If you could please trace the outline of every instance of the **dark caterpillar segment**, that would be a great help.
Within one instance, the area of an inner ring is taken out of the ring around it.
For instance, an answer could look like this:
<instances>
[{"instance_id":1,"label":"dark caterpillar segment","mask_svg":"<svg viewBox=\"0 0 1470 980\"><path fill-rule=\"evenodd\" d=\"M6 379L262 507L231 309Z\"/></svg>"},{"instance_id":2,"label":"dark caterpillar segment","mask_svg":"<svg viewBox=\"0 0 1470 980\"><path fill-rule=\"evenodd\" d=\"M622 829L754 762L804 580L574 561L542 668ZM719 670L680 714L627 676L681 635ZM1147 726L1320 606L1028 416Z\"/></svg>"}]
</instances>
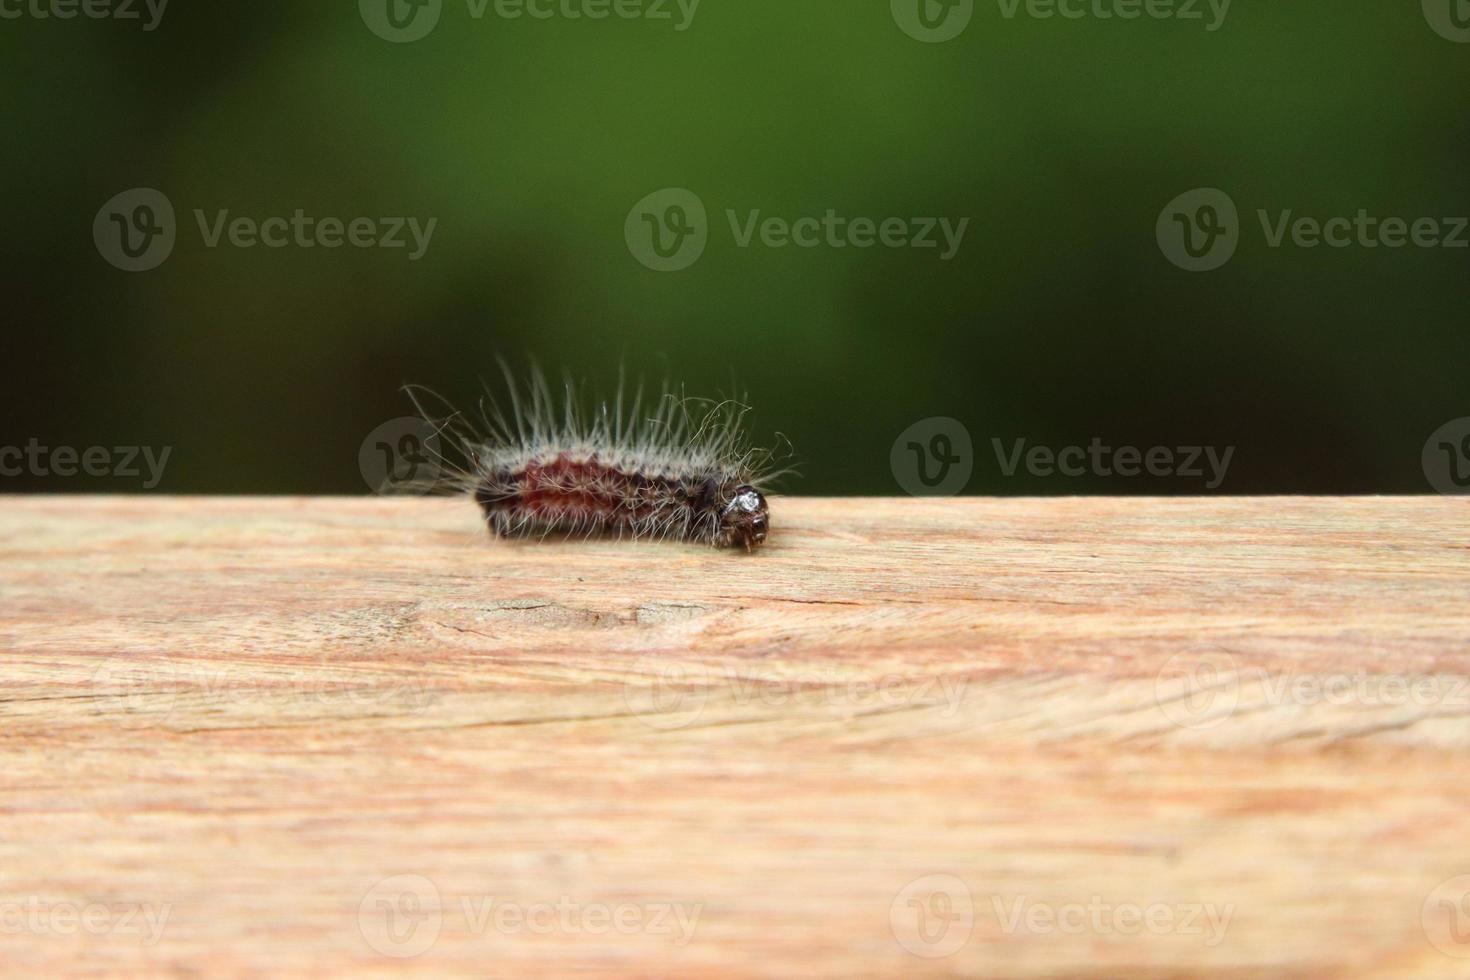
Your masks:
<instances>
[{"instance_id":1,"label":"dark caterpillar segment","mask_svg":"<svg viewBox=\"0 0 1470 980\"><path fill-rule=\"evenodd\" d=\"M565 453L543 460L534 460L519 467L486 474L474 494L493 530L503 536L561 532L623 533L636 537L665 533L692 538L708 538L719 528L719 487L714 480L682 479L631 473L592 458L579 458Z\"/></svg>"},{"instance_id":2,"label":"dark caterpillar segment","mask_svg":"<svg viewBox=\"0 0 1470 980\"><path fill-rule=\"evenodd\" d=\"M474 495L492 529L501 536L539 535L551 533L607 533L640 537L671 536L725 546L739 543L749 550L765 540L768 518L764 498L751 487L719 474L676 477L631 472L602 462L595 455L585 459L562 453L550 458L482 474Z\"/></svg>"}]
</instances>

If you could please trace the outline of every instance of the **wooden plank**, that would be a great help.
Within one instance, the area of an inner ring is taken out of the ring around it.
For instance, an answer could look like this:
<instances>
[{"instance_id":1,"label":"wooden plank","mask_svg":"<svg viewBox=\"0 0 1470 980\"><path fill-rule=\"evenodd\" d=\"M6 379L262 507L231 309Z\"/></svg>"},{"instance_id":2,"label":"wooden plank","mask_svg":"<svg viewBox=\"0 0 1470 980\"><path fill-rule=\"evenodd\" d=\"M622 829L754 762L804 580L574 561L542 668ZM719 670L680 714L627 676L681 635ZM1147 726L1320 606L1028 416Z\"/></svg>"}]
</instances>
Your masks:
<instances>
[{"instance_id":1,"label":"wooden plank","mask_svg":"<svg viewBox=\"0 0 1470 980\"><path fill-rule=\"evenodd\" d=\"M1440 498L775 500L772 542L753 557L664 544L487 541L471 505L447 500L10 497L0 507L0 954L6 972L523 974L527 972L805 974L1463 976L1470 968L1470 754L1470 554L1466 501Z\"/></svg>"}]
</instances>

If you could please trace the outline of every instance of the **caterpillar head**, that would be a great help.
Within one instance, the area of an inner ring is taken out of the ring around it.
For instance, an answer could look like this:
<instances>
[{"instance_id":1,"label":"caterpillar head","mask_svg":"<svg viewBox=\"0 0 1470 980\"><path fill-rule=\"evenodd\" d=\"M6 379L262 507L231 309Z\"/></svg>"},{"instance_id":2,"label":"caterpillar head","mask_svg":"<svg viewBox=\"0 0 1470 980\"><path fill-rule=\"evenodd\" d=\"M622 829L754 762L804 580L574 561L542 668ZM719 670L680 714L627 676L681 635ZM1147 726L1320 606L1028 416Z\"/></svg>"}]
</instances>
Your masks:
<instances>
[{"instance_id":1,"label":"caterpillar head","mask_svg":"<svg viewBox=\"0 0 1470 980\"><path fill-rule=\"evenodd\" d=\"M742 546L749 552L766 540L769 528L769 512L766 499L759 491L748 485L740 485L733 490L730 500L721 511L717 542L721 547Z\"/></svg>"}]
</instances>

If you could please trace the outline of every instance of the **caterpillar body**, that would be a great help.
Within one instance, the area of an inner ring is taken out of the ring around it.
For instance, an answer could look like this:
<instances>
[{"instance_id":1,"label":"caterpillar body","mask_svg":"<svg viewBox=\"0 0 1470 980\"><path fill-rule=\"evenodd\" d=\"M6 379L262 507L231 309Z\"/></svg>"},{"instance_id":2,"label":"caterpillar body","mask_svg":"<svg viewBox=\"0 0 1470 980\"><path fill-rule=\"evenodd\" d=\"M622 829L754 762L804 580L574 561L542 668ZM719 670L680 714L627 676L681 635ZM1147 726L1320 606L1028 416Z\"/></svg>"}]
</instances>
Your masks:
<instances>
[{"instance_id":1,"label":"caterpillar body","mask_svg":"<svg viewBox=\"0 0 1470 980\"><path fill-rule=\"evenodd\" d=\"M742 425L749 409L737 402L689 399L665 389L647 411L640 390L625 398L621 388L614 400L585 407L568 381L558 403L539 372L523 390L507 375L511 410L505 413L492 398L482 402L478 426L458 415L434 423L464 462L452 464L455 488L472 496L491 531L500 537L611 536L639 539L672 539L751 551L765 542L771 528L766 490L775 476L771 451L752 447Z\"/></svg>"}]
</instances>

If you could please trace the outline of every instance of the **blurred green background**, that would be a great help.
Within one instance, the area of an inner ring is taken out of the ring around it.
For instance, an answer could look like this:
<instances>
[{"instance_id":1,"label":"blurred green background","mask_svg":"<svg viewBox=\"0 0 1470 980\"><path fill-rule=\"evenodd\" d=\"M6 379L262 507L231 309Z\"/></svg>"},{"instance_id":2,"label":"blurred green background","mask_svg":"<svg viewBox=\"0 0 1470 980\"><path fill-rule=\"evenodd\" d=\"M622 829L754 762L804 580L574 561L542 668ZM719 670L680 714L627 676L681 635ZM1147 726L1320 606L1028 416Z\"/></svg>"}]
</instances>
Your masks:
<instances>
[{"instance_id":1,"label":"blurred green background","mask_svg":"<svg viewBox=\"0 0 1470 980\"><path fill-rule=\"evenodd\" d=\"M469 0L445 0L434 28L416 41L392 44L371 30L356 0L171 3L151 32L136 20L35 17L30 0L3 0L20 17L0 19L5 177L3 445L172 446L163 492L367 492L357 459L365 435L411 407L398 388L412 381L470 403L500 355L610 385L619 365L711 394L736 384L750 395L758 435L787 434L801 459L794 493L899 493L889 450L906 427L933 415L960 419L976 445L968 493L1200 493L1197 479L1003 475L990 442L1237 447L1223 492L1429 492L1420 456L1430 432L1469 412L1468 249L1270 248L1255 213L1435 218L1470 214L1470 47L1437 34L1418 0L1235 2L1216 31L1204 20L1006 17L1008 3L978 2L966 29L943 44L913 38L888 0L702 0L691 19L671 0L667 19L566 17L588 0L557 0L551 19L474 14ZM300 209L315 217L410 216L438 219L427 253L411 262L405 249L205 246L193 210L266 218ZM738 247L725 215L821 216L830 208L849 218L940 216L971 219L955 258L913 248ZM1240 208L1239 250L1213 272L1186 272L1164 257L1154 227L1170 199L1200 186L1224 189ZM100 256L92 225L104 202L133 187L157 187L177 209L177 244L151 272L122 272ZM667 187L690 188L708 209L708 248L688 269L659 273L637 261L624 234L630 208ZM137 491L141 480L25 474L0 479L2 490Z\"/></svg>"}]
</instances>

